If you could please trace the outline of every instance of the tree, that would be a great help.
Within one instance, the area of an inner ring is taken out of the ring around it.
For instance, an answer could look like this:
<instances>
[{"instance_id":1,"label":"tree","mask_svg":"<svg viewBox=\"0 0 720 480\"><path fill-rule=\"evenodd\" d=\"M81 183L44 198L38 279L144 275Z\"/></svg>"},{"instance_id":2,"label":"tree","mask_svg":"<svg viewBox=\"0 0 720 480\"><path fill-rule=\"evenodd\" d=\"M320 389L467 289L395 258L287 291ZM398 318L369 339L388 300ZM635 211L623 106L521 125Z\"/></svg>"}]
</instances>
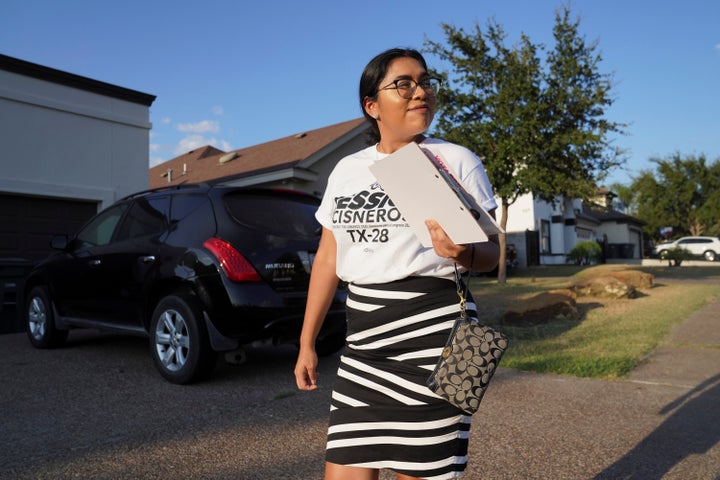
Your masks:
<instances>
[{"instance_id":1,"label":"tree","mask_svg":"<svg viewBox=\"0 0 720 480\"><path fill-rule=\"evenodd\" d=\"M566 7L556 12L554 32L555 48L548 54L545 68L538 57L543 47L535 45L524 33L512 48L505 45L506 35L500 25L490 19L484 32L476 23L473 34L443 23L447 46L427 39L425 48L452 67L452 74L444 71L438 72L450 86L441 90L439 97L440 113L436 127L437 133L445 139L463 145L481 156L501 204L500 226L506 229L509 207L519 196L529 193L554 203L559 196L589 198L594 191L595 180L603 176L609 169L622 163L621 152L611 148L608 134L615 132L621 133L621 125L604 119L605 109L612 104L610 78L598 72L599 56L595 52L596 44L587 45L579 33L579 21L570 21L570 10ZM506 281L505 254L506 236L500 235L501 256L498 277L500 284Z\"/></svg>"},{"instance_id":2,"label":"tree","mask_svg":"<svg viewBox=\"0 0 720 480\"><path fill-rule=\"evenodd\" d=\"M526 164L538 156L538 129L540 90L540 69L535 46L523 35L521 45L512 51L504 46L505 35L500 26L490 22L486 35L476 26L475 36L469 37L462 31L448 25L442 25L452 49L432 42L428 43L433 52L454 65L461 89L442 89L440 95L441 112L436 128L446 140L462 145L475 152L481 152L488 175L501 201L500 227L506 228L508 207L522 194L530 192L531 185L526 178L529 171ZM500 234L500 246L499 281L504 282L506 274L505 263L506 234Z\"/></svg>"},{"instance_id":3,"label":"tree","mask_svg":"<svg viewBox=\"0 0 720 480\"><path fill-rule=\"evenodd\" d=\"M690 235L720 235L720 160L708 166L705 156L685 156L678 153L664 159L650 159L657 166L655 171L644 170L633 180L631 188L635 193L638 217L646 222L645 231L649 236L656 239L660 238L660 229L664 227L672 227L675 236Z\"/></svg>"},{"instance_id":4,"label":"tree","mask_svg":"<svg viewBox=\"0 0 720 480\"><path fill-rule=\"evenodd\" d=\"M599 65L602 59L597 50L598 42L587 43L579 32L579 20L571 20L569 8L565 7L557 11L553 31L555 46L548 56L548 71L546 76L543 102L547 115L543 123L547 130L543 131L545 161L539 167L552 170L551 181L545 189L537 188L541 198L561 194L567 197L587 199L594 194L598 182L604 179L611 170L623 164L625 160L625 152L613 145L613 134L624 134L625 124L606 119L606 111L614 102L612 91L612 75L599 73Z\"/></svg>"}]
</instances>

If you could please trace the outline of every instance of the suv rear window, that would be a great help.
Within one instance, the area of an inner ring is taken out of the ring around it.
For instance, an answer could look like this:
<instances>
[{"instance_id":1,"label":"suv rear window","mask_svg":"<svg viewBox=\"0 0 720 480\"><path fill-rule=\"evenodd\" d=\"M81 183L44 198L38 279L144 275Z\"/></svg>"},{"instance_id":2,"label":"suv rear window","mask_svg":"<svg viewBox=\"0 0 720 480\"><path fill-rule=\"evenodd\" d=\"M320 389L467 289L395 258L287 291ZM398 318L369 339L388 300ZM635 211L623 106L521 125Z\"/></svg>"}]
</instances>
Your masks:
<instances>
[{"instance_id":1,"label":"suv rear window","mask_svg":"<svg viewBox=\"0 0 720 480\"><path fill-rule=\"evenodd\" d=\"M226 195L224 199L227 210L232 218L237 222L251 228L260 230L272 235L305 238L316 238L319 234L320 225L315 218L314 215L318 207L318 202L303 195L278 195L236 192Z\"/></svg>"}]
</instances>

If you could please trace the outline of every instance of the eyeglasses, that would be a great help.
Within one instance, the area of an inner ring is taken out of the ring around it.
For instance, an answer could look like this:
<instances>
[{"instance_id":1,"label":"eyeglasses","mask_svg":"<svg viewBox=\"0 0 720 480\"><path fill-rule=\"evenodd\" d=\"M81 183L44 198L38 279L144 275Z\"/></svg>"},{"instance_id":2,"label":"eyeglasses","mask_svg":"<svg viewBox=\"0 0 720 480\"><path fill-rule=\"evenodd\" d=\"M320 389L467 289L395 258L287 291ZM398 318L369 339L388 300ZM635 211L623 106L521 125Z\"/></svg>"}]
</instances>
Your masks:
<instances>
[{"instance_id":1,"label":"eyeglasses","mask_svg":"<svg viewBox=\"0 0 720 480\"><path fill-rule=\"evenodd\" d=\"M441 81L439 78L429 77L418 82L411 79L398 79L379 89L380 90L395 89L402 98L411 99L415 93L418 86L419 86L428 94L435 96L439 92Z\"/></svg>"}]
</instances>

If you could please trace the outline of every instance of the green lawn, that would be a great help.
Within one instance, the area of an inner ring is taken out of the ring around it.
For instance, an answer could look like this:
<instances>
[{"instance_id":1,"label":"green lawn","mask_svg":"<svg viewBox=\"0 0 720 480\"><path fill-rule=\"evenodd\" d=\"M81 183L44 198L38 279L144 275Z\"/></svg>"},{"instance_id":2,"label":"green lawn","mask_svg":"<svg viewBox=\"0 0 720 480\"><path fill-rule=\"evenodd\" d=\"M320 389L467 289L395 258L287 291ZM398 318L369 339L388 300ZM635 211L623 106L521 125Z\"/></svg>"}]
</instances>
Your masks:
<instances>
[{"instance_id":1,"label":"green lawn","mask_svg":"<svg viewBox=\"0 0 720 480\"><path fill-rule=\"evenodd\" d=\"M720 279L720 267L683 267L679 268L624 266L625 269L641 270L653 274L657 281L653 288L641 290L638 298L618 300L584 297L579 297L577 302L579 317L574 320L554 320L546 325L531 327L499 327L510 339L510 347L502 361L501 366L531 371L597 378L623 378L646 356L662 343L672 329L694 312L720 297L720 282L702 282L701 279ZM504 286L491 278L477 277L472 280L471 286L481 316L490 323L499 325L501 316L514 302L551 289L567 287L576 276L587 275L602 268L624 268L613 265L593 268L567 267L540 267L512 272Z\"/></svg>"}]
</instances>

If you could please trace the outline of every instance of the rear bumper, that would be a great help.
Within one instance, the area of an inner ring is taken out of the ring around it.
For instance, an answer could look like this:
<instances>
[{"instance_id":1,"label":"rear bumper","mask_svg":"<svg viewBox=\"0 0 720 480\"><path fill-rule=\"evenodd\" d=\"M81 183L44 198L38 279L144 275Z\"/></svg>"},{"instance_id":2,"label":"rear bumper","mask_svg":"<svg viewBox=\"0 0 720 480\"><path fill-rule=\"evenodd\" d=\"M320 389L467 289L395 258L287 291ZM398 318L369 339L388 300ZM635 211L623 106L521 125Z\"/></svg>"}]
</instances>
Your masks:
<instances>
[{"instance_id":1,"label":"rear bumper","mask_svg":"<svg viewBox=\"0 0 720 480\"><path fill-rule=\"evenodd\" d=\"M271 341L276 344L298 343L302 327L307 297L306 292L278 292L265 283L234 283L219 275L200 276L193 286L203 308L212 347L217 351L227 351L258 341ZM345 307L346 291L339 287L318 338L345 333Z\"/></svg>"},{"instance_id":2,"label":"rear bumper","mask_svg":"<svg viewBox=\"0 0 720 480\"><path fill-rule=\"evenodd\" d=\"M285 316L262 322L256 320L242 323L237 330L222 332L211 317L205 311L205 319L212 348L216 351L228 351L236 349L241 345L263 340L269 340L276 344L298 344L302 328L303 318L302 314ZM346 316L344 308L330 310L326 316L318 336L318 341L339 335L345 336L346 330Z\"/></svg>"}]
</instances>

